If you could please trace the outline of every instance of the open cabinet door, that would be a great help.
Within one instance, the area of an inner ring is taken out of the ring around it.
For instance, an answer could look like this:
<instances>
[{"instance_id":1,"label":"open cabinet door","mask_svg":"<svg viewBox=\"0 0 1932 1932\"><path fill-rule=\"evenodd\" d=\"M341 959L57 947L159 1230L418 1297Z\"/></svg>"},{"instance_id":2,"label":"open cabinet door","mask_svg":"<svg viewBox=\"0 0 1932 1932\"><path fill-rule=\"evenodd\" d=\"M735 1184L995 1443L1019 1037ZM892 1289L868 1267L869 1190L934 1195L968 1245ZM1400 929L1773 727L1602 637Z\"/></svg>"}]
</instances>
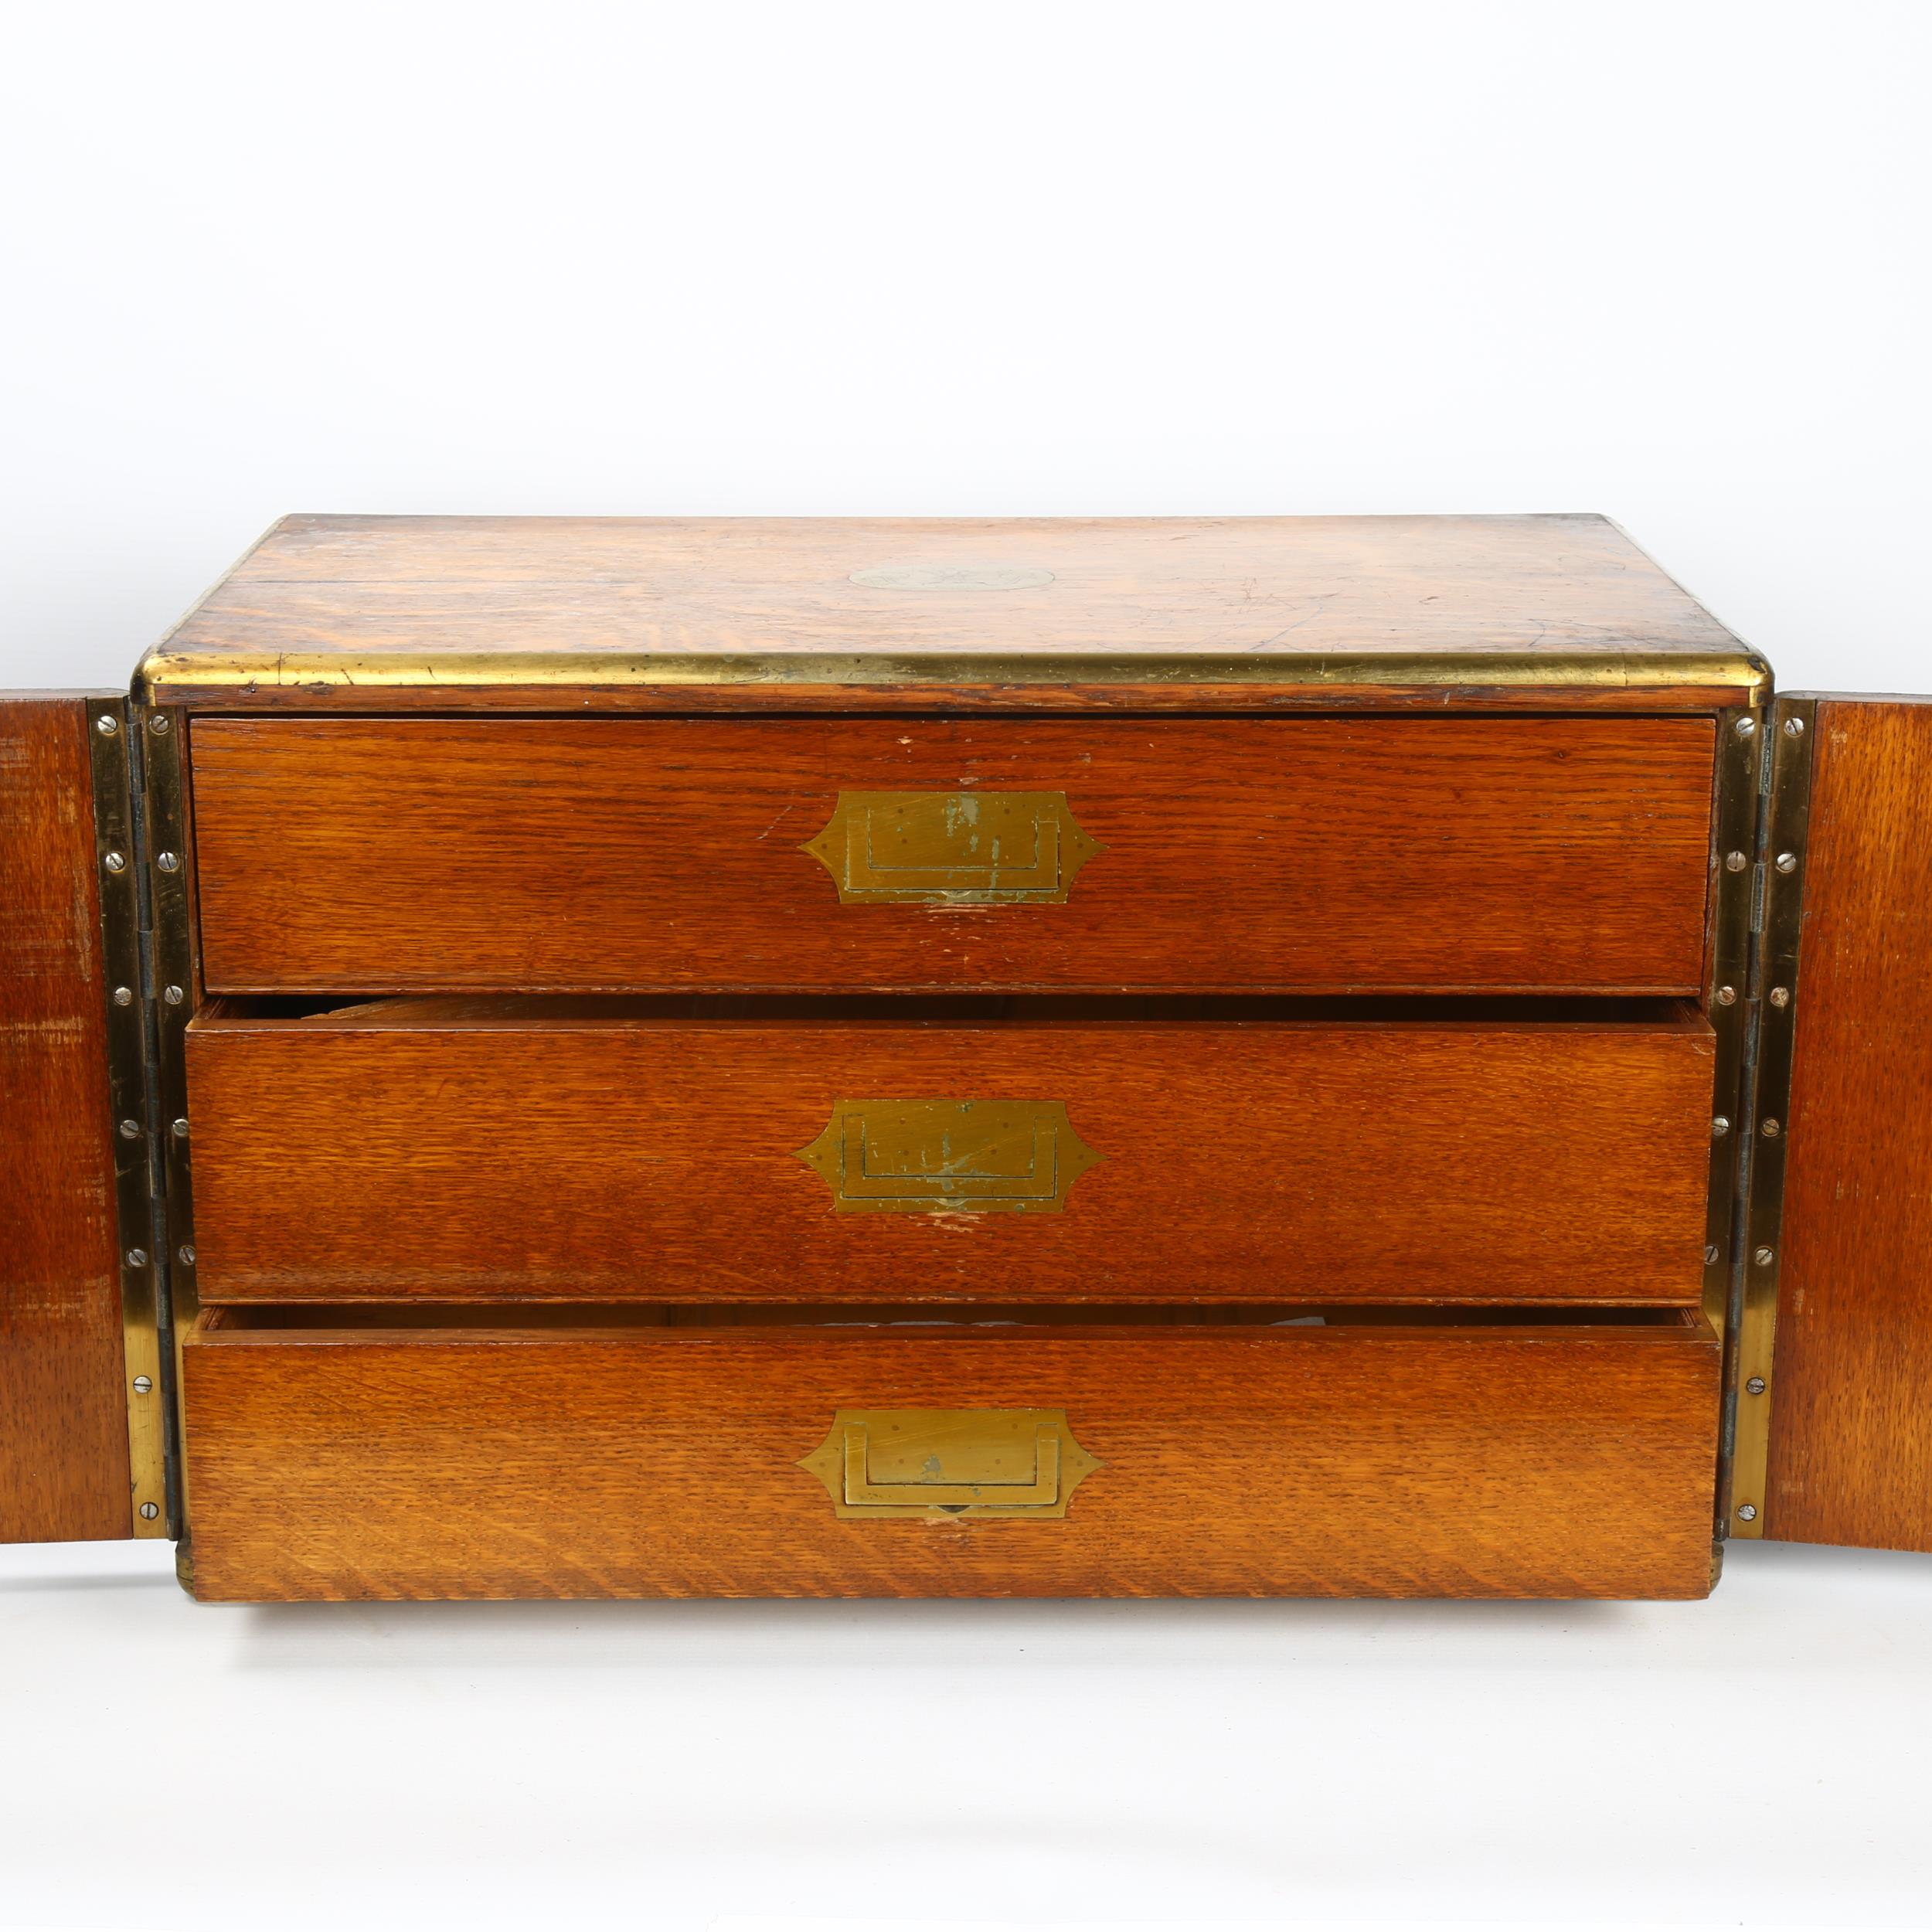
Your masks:
<instances>
[{"instance_id":1,"label":"open cabinet door","mask_svg":"<svg viewBox=\"0 0 1932 1932\"><path fill-rule=\"evenodd\" d=\"M138 876L128 811L126 700L66 694L0 695L0 1542L70 1540L166 1534L161 1376L148 1241L139 1233L149 1195L147 1131L139 1081L143 1008L138 973ZM110 1077L110 1032L117 1040L131 1091L115 1094ZM123 1246L124 1214L136 1231Z\"/></svg>"},{"instance_id":2,"label":"open cabinet door","mask_svg":"<svg viewBox=\"0 0 1932 1932\"><path fill-rule=\"evenodd\" d=\"M1932 699L1798 697L1778 700L1773 725L1773 777L1766 871L1762 1020L1743 1319L1740 1331L1731 1533L1821 1543L1932 1550Z\"/></svg>"}]
</instances>

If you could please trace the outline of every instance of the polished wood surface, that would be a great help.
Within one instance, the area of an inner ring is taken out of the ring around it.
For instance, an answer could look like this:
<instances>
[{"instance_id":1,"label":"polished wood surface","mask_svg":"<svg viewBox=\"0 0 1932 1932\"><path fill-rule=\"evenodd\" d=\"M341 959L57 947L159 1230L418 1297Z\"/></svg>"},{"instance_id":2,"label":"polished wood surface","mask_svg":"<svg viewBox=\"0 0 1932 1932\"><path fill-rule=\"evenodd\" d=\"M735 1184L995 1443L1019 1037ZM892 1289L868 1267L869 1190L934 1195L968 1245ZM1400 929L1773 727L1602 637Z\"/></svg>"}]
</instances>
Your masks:
<instances>
[{"instance_id":1,"label":"polished wood surface","mask_svg":"<svg viewBox=\"0 0 1932 1932\"><path fill-rule=\"evenodd\" d=\"M1719 1361L1715 1339L1689 1328L1410 1329L1383 1327L1044 1330L256 1330L227 1326L195 1337L185 1352L196 1594L211 1600L597 1596L1216 1596L1702 1597L1709 1588ZM1079 1443L1104 1464L1082 1482L1062 1520L840 1520L819 1479L796 1465L821 1444L840 1407L1062 1407Z\"/></svg>"},{"instance_id":2,"label":"polished wood surface","mask_svg":"<svg viewBox=\"0 0 1932 1932\"><path fill-rule=\"evenodd\" d=\"M203 971L213 992L1077 988L1094 990L1521 990L1691 994L1702 982L1715 727L1710 719L196 719L192 737ZM832 873L801 848L827 826L842 792L1063 792L1080 828L1103 845L1056 905L842 904Z\"/></svg>"},{"instance_id":3,"label":"polished wood surface","mask_svg":"<svg viewBox=\"0 0 1932 1932\"><path fill-rule=\"evenodd\" d=\"M143 665L143 678L165 699L273 707L517 703L546 664L603 705L849 706L859 689L868 703L1010 705L1022 684L1026 704L1172 708L1324 697L1331 703L1423 702L1449 677L1467 702L1680 707L1738 702L1764 665L1604 518L1563 516L926 520L288 517ZM1370 689L1350 689L1352 659L1378 662Z\"/></svg>"},{"instance_id":4,"label":"polished wood surface","mask_svg":"<svg viewBox=\"0 0 1932 1932\"><path fill-rule=\"evenodd\" d=\"M130 1468L117 1245L88 719L79 696L0 696L0 1131L4 1131L4 1232L0 1232L0 1542L124 1538L131 1534Z\"/></svg>"},{"instance_id":5,"label":"polished wood surface","mask_svg":"<svg viewBox=\"0 0 1932 1932\"><path fill-rule=\"evenodd\" d=\"M1791 1540L1925 1550L1932 1548L1932 702L1826 699L1818 704L1798 986L1764 1534Z\"/></svg>"},{"instance_id":6,"label":"polished wood surface","mask_svg":"<svg viewBox=\"0 0 1932 1932\"><path fill-rule=\"evenodd\" d=\"M1701 1018L1542 1024L1028 1020L978 1024L841 1019L668 1020L508 1000L393 1002L310 1020L200 1018L188 1034L200 1284L204 1299L526 1296L726 1299L1430 1299L1695 1301L1700 1288L1713 1043ZM837 1213L828 1182L798 1156L826 1130L838 1102L879 1098L1055 1101L1099 1162L1074 1182L1060 1213Z\"/></svg>"}]
</instances>

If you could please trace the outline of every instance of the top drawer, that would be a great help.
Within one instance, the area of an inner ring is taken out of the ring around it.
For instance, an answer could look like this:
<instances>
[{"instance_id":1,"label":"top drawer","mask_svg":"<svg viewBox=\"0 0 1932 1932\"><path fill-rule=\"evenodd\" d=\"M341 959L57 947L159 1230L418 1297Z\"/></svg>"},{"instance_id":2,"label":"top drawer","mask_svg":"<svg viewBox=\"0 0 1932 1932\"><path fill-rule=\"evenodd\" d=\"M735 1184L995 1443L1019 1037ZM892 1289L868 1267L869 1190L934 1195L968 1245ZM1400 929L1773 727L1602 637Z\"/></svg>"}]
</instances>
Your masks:
<instances>
[{"instance_id":1,"label":"top drawer","mask_svg":"<svg viewBox=\"0 0 1932 1932\"><path fill-rule=\"evenodd\" d=\"M1716 732L1709 718L1242 718L1213 719L197 719L190 736L204 979L212 992L1019 990L1695 993L1702 979Z\"/></svg>"}]
</instances>

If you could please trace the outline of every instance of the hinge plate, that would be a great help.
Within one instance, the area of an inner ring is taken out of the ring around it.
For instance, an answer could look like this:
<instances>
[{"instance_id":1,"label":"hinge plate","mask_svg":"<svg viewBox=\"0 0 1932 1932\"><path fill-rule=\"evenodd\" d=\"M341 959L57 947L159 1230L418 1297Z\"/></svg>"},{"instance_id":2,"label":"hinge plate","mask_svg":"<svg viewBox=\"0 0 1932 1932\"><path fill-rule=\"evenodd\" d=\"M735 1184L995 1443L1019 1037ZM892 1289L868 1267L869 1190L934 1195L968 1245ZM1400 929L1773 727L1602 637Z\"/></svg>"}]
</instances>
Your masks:
<instances>
[{"instance_id":1,"label":"hinge plate","mask_svg":"<svg viewBox=\"0 0 1932 1932\"><path fill-rule=\"evenodd\" d=\"M1754 1076L1746 1118L1745 1228L1732 1378L1733 1451L1726 1508L1729 1535L1761 1537L1772 1405L1787 1141L1795 1028L1800 999L1799 958L1816 706L1813 699L1778 698L1770 714L1770 787L1759 861L1763 896L1762 929L1753 985Z\"/></svg>"},{"instance_id":2,"label":"hinge plate","mask_svg":"<svg viewBox=\"0 0 1932 1932\"><path fill-rule=\"evenodd\" d=\"M164 1537L171 1532L168 1475L171 1374L165 1367L162 1219L157 1212L156 1169L148 1070L148 981L144 967L141 911L142 849L133 800L129 701L117 697L90 699L87 703L100 917L112 1145L129 1456L131 1529L135 1537Z\"/></svg>"}]
</instances>

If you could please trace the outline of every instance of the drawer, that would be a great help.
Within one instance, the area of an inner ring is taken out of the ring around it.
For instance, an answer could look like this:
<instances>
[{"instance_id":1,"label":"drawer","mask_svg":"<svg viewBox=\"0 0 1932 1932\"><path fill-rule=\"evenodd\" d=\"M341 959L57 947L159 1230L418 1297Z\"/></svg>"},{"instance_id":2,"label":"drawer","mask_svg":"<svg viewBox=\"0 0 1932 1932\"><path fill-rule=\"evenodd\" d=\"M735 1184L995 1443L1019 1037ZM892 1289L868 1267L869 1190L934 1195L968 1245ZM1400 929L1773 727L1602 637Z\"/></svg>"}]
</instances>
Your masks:
<instances>
[{"instance_id":1,"label":"drawer","mask_svg":"<svg viewBox=\"0 0 1932 1932\"><path fill-rule=\"evenodd\" d=\"M923 1020L828 1013L812 1002L726 1002L740 1017L690 1019L705 1002L379 1001L306 1019L203 1015L187 1033L200 1291L206 1301L514 1298L676 1300L1248 1300L1693 1302L1700 1296L1714 1044L1702 1017L1663 1002L1648 1019L1305 1019L1169 1018L1173 1002L1141 1002L1136 1019L1092 1017L1096 1002L986 1002L1019 1018Z\"/></svg>"},{"instance_id":2,"label":"drawer","mask_svg":"<svg viewBox=\"0 0 1932 1932\"><path fill-rule=\"evenodd\" d=\"M1414 718L1143 719L196 719L191 744L203 972L214 992L668 990L1526 991L1689 995L1702 984L1716 728L1709 718Z\"/></svg>"},{"instance_id":3,"label":"drawer","mask_svg":"<svg viewBox=\"0 0 1932 1932\"><path fill-rule=\"evenodd\" d=\"M1033 1328L581 1325L342 1325L340 1315L219 1311L185 1345L185 1425L196 1594L208 1599L607 1596L947 1596L1325 1595L1692 1597L1709 1590L1719 1352L1702 1324L1660 1314L1622 1325L1331 1323L1328 1326L1097 1325Z\"/></svg>"}]
</instances>

